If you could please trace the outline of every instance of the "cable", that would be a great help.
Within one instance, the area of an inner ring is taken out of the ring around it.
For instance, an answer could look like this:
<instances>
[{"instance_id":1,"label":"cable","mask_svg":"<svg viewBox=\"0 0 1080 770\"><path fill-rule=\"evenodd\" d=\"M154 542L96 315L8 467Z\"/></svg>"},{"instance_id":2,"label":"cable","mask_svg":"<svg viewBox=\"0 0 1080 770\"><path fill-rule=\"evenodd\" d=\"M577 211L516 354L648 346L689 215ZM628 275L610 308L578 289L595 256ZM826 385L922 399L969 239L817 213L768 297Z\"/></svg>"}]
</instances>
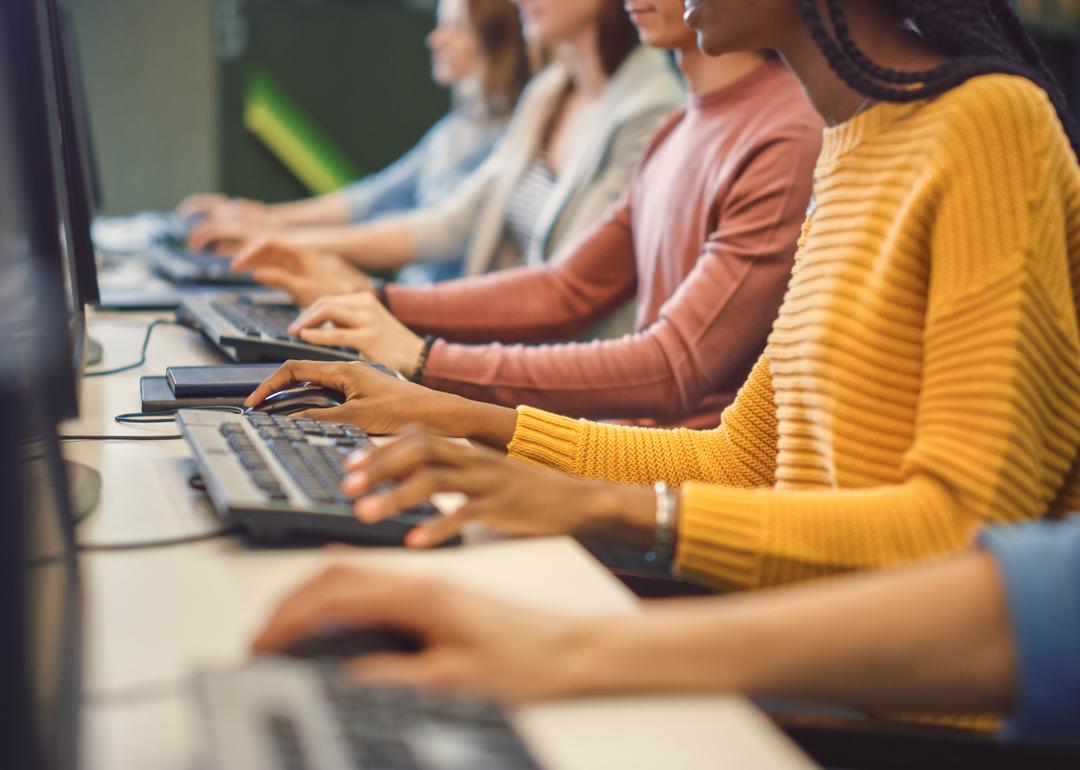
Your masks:
<instances>
[{"instance_id":1,"label":"cable","mask_svg":"<svg viewBox=\"0 0 1080 770\"><path fill-rule=\"evenodd\" d=\"M180 325L175 321L161 319L153 321L147 328L141 347L139 360L134 363L110 369L90 372L85 372L84 376L89 378L107 376L132 370L143 366L146 362L147 352L152 333L156 327L164 325L171 325L176 326Z\"/></svg>"},{"instance_id":2,"label":"cable","mask_svg":"<svg viewBox=\"0 0 1080 770\"><path fill-rule=\"evenodd\" d=\"M79 544L76 549L81 552L117 552L158 549L198 543L236 535L243 531L241 526L231 526L203 533L153 541L139 541L128 543L100 544Z\"/></svg>"}]
</instances>

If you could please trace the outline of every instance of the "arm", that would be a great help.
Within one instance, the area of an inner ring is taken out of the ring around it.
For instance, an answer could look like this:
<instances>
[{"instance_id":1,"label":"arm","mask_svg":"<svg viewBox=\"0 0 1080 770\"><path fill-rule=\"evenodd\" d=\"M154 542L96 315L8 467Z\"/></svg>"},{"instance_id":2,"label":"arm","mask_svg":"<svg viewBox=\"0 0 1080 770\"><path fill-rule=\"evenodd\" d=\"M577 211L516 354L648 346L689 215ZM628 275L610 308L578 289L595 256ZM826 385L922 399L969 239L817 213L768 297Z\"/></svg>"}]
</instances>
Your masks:
<instances>
[{"instance_id":1,"label":"arm","mask_svg":"<svg viewBox=\"0 0 1080 770\"><path fill-rule=\"evenodd\" d=\"M397 268L418 259L433 260L452 257L463 250L468 241L470 230L502 163L501 153L497 150L484 164L469 176L446 202L434 208L384 218L368 224L291 231L286 240L296 247L340 254L361 269L374 271Z\"/></svg>"},{"instance_id":2,"label":"arm","mask_svg":"<svg viewBox=\"0 0 1080 770\"><path fill-rule=\"evenodd\" d=\"M669 418L691 414L705 396L725 386L729 393L744 379L764 345L788 282L795 246L804 217L817 144L795 133L773 138L751 153L736 183L711 202L717 226L708 235L694 267L660 310L657 321L639 332L611 340L543 346L468 346L440 343L433 350L425 372L425 385L471 398L509 406L523 404L568 415L599 419L625 417ZM602 241L586 244L579 275L588 270L600 276L622 269L636 276L636 264L611 263L615 253ZM641 216L657 216L658 212L641 212ZM617 296L606 308L616 307ZM626 221L627 239L632 225Z\"/></svg>"},{"instance_id":3,"label":"arm","mask_svg":"<svg viewBox=\"0 0 1080 770\"><path fill-rule=\"evenodd\" d=\"M1002 532L995 557L983 552L900 572L844 578L750 595L653 603L637 616L579 619L519 607L429 579L336 566L295 591L279 606L255 645L261 651L277 650L331 622L360 626L388 625L417 633L426 643L420 656L365 658L353 670L366 680L466 688L514 701L614 693L738 692L836 702L866 709L911 712L1004 711L1015 705L1014 723L1025 714L1024 690L1029 687L1056 700L1038 737L1071 739L1080 710L1080 658L1076 653L1080 631L1075 622L1054 634L1041 666L1060 678L1032 681L1024 664L1023 631L1018 628L1019 650L1010 626L1006 595L1011 593L1010 558L999 551L1013 547L1018 557L1034 561L1056 550L1052 575L1067 578L1080 567L1080 526L1073 524L1040 531L1035 537ZM1059 584L1030 596L1043 617L1080 617L1077 591L1067 592L1063 602Z\"/></svg>"},{"instance_id":4,"label":"arm","mask_svg":"<svg viewBox=\"0 0 1080 770\"><path fill-rule=\"evenodd\" d=\"M637 280L629 203L625 201L606 221L591 232L579 243L571 246L566 255L540 267L511 269L488 275L427 287L389 286L387 290L388 307L399 320L420 333L430 333L461 342L504 340L539 342L566 338L583 329L617 305L632 291Z\"/></svg>"}]
</instances>

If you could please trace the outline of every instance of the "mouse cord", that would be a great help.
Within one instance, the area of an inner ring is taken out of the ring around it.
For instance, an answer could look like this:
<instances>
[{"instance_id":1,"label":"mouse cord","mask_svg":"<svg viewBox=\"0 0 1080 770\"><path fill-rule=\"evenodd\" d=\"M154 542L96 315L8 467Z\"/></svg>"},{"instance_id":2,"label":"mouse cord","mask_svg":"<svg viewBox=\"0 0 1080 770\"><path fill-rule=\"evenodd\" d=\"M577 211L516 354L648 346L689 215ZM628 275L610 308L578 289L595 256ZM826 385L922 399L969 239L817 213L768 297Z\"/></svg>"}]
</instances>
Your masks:
<instances>
[{"instance_id":1,"label":"mouse cord","mask_svg":"<svg viewBox=\"0 0 1080 770\"><path fill-rule=\"evenodd\" d=\"M146 361L148 348L153 330L159 326L169 325L176 326L181 325L172 320L159 319L154 321L147 327L140 351L140 358L134 363L110 369L84 372L84 376L90 378L106 376L117 374L136 369L144 365Z\"/></svg>"}]
</instances>

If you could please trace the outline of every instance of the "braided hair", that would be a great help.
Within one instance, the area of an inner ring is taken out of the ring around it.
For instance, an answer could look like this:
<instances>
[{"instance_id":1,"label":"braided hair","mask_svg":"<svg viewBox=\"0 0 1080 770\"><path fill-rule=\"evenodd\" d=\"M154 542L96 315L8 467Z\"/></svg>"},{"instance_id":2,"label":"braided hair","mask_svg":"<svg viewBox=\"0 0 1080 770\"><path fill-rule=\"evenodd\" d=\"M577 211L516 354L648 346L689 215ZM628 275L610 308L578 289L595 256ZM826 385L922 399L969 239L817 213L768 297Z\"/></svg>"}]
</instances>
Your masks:
<instances>
[{"instance_id":1,"label":"braided hair","mask_svg":"<svg viewBox=\"0 0 1080 770\"><path fill-rule=\"evenodd\" d=\"M1006 0L888 0L896 13L913 24L927 44L935 51L950 58L947 63L923 72L905 72L883 67L871 60L852 38L839 0L826 0L826 8L835 36L826 28L816 0L799 0L802 16L814 40L835 72L853 89L864 96L886 102L912 102L941 94L978 75L997 73L1022 76L1044 89L1053 105L1076 154L1080 157L1080 134L1068 109L1064 95L1016 13Z\"/></svg>"}]
</instances>

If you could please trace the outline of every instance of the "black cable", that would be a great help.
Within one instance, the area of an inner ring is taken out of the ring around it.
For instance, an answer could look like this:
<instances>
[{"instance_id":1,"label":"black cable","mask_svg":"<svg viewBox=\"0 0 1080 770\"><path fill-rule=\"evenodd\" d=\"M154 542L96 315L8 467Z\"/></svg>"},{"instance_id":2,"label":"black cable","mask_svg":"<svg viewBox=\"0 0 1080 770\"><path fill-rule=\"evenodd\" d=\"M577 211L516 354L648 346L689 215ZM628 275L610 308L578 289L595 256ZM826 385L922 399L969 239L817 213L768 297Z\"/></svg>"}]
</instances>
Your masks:
<instances>
[{"instance_id":1,"label":"black cable","mask_svg":"<svg viewBox=\"0 0 1080 770\"><path fill-rule=\"evenodd\" d=\"M231 526L203 533L153 541L139 541L128 543L98 544L79 544L76 549L81 552L117 552L158 549L198 543L236 535L243 531L241 526Z\"/></svg>"},{"instance_id":2,"label":"black cable","mask_svg":"<svg viewBox=\"0 0 1080 770\"><path fill-rule=\"evenodd\" d=\"M164 325L171 325L176 326L180 325L175 321L160 319L154 321L147 327L141 348L139 360L134 363L110 369L90 372L85 372L84 376L89 378L96 377L107 376L133 370L142 366L146 363L147 352L152 333L156 327Z\"/></svg>"}]
</instances>

